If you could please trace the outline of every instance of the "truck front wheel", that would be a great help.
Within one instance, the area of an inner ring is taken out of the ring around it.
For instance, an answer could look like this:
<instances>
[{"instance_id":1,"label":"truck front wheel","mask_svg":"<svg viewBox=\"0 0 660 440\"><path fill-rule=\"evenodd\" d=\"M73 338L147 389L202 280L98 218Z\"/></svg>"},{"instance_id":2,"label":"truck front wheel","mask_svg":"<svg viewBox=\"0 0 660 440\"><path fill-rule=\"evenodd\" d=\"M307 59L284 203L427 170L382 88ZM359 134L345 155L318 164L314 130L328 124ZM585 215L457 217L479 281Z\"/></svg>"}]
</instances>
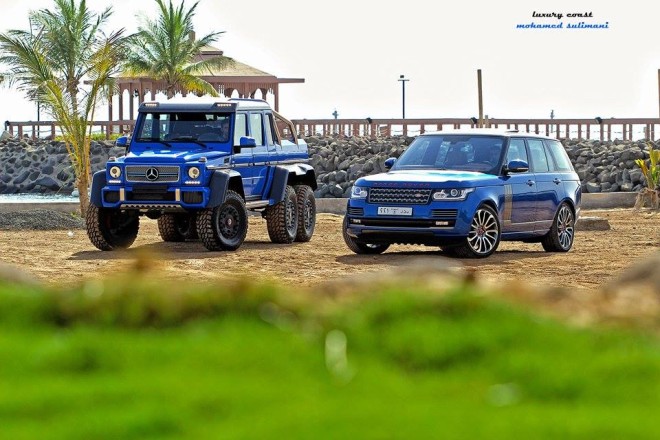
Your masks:
<instances>
[{"instance_id":1,"label":"truck front wheel","mask_svg":"<svg viewBox=\"0 0 660 440\"><path fill-rule=\"evenodd\" d=\"M158 225L159 233L162 239L167 242L181 242L187 239L197 239L198 237L196 226L196 213L182 213L180 214L164 214L158 218Z\"/></svg>"},{"instance_id":2,"label":"truck front wheel","mask_svg":"<svg viewBox=\"0 0 660 440\"><path fill-rule=\"evenodd\" d=\"M100 208L90 203L86 213L86 227L88 236L91 242L99 249L105 251L128 248L132 245L137 236L139 228L139 216L137 212L133 211L123 211L116 209L110 209Z\"/></svg>"},{"instance_id":3,"label":"truck front wheel","mask_svg":"<svg viewBox=\"0 0 660 440\"><path fill-rule=\"evenodd\" d=\"M202 210L197 214L197 231L200 238L206 248L211 251L232 250L238 249L244 241L247 234L248 226L248 216L244 201L239 194L233 191L229 190L226 194L224 202L219 206Z\"/></svg>"}]
</instances>

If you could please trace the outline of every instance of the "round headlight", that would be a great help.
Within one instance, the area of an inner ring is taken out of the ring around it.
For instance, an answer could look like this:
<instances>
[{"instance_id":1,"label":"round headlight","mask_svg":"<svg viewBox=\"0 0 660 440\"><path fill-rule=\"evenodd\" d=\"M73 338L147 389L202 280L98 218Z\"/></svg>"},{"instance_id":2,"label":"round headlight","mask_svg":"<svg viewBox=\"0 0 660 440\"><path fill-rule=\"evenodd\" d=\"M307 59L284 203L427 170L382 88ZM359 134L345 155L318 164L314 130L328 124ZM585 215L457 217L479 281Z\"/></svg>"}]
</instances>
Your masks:
<instances>
[{"instance_id":1,"label":"round headlight","mask_svg":"<svg viewBox=\"0 0 660 440\"><path fill-rule=\"evenodd\" d=\"M188 176L192 179L196 179L200 176L200 172L199 168L195 167L191 167L188 171Z\"/></svg>"},{"instance_id":2,"label":"round headlight","mask_svg":"<svg viewBox=\"0 0 660 440\"><path fill-rule=\"evenodd\" d=\"M109 172L111 177L116 179L117 177L118 179L121 175L121 168L117 166L114 166L110 168Z\"/></svg>"},{"instance_id":3,"label":"round headlight","mask_svg":"<svg viewBox=\"0 0 660 440\"><path fill-rule=\"evenodd\" d=\"M456 189L451 189L450 193L451 197L457 197L459 195L459 191Z\"/></svg>"}]
</instances>

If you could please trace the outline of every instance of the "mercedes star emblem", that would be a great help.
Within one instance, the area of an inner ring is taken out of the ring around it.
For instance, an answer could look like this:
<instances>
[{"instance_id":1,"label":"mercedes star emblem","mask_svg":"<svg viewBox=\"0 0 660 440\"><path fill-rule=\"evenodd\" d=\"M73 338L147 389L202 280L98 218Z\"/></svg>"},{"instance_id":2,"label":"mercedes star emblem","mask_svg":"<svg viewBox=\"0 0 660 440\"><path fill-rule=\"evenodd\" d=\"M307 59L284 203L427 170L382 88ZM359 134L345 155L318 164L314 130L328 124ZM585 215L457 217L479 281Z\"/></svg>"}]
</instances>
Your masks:
<instances>
[{"instance_id":1,"label":"mercedes star emblem","mask_svg":"<svg viewBox=\"0 0 660 440\"><path fill-rule=\"evenodd\" d=\"M147 169L145 173L146 178L150 181L154 181L158 179L159 175L159 173L157 169L153 167L148 169Z\"/></svg>"}]
</instances>

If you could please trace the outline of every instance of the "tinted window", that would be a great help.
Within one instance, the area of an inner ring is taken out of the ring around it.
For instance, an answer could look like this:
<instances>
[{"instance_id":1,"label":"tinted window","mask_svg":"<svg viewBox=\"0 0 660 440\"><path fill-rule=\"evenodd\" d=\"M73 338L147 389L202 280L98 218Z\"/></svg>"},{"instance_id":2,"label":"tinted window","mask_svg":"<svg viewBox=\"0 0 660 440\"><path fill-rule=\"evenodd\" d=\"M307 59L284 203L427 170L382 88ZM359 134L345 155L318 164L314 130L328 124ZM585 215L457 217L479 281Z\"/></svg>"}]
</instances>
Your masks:
<instances>
[{"instance_id":1,"label":"tinted window","mask_svg":"<svg viewBox=\"0 0 660 440\"><path fill-rule=\"evenodd\" d=\"M250 125L250 131L251 135L255 140L257 145L264 145L264 138L262 118L262 113L250 113L249 121Z\"/></svg>"},{"instance_id":2,"label":"tinted window","mask_svg":"<svg viewBox=\"0 0 660 440\"><path fill-rule=\"evenodd\" d=\"M506 161L507 163L513 160L520 160L524 161L529 164L529 161L524 141L523 139L511 139L509 145L507 153Z\"/></svg>"},{"instance_id":3,"label":"tinted window","mask_svg":"<svg viewBox=\"0 0 660 440\"><path fill-rule=\"evenodd\" d=\"M236 116L235 122L234 141L234 145L240 145L240 138L247 135L247 119L246 114L242 113L237 113Z\"/></svg>"},{"instance_id":4,"label":"tinted window","mask_svg":"<svg viewBox=\"0 0 660 440\"><path fill-rule=\"evenodd\" d=\"M543 145L543 141L539 139L528 139L527 141L530 153L531 159L530 169L534 172L548 172L549 170L548 160L546 156L545 149Z\"/></svg>"},{"instance_id":5,"label":"tinted window","mask_svg":"<svg viewBox=\"0 0 660 440\"><path fill-rule=\"evenodd\" d=\"M142 124L137 135L137 141L165 141L169 143L174 143L195 141L206 142L228 142L231 114L207 113L191 113L187 112L175 113L153 113L145 114L142 120Z\"/></svg>"},{"instance_id":6,"label":"tinted window","mask_svg":"<svg viewBox=\"0 0 660 440\"><path fill-rule=\"evenodd\" d=\"M421 136L416 138L396 162L393 169L421 168L444 169L452 169L497 174L502 150L503 139L501 137L462 135L435 135L433 136Z\"/></svg>"},{"instance_id":7,"label":"tinted window","mask_svg":"<svg viewBox=\"0 0 660 440\"><path fill-rule=\"evenodd\" d=\"M559 141L553 140L546 140L544 141L546 148L553 160L557 171L572 171L573 167L563 146Z\"/></svg>"}]
</instances>

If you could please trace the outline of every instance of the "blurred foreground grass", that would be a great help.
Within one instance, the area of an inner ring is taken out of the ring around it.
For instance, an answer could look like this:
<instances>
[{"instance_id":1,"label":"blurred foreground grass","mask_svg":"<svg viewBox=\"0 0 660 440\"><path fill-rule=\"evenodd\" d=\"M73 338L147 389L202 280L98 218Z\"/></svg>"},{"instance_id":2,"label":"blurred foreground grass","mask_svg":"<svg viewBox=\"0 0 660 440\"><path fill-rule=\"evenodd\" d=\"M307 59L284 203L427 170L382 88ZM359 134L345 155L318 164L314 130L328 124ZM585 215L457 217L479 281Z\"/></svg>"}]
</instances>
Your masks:
<instances>
[{"instance_id":1,"label":"blurred foreground grass","mask_svg":"<svg viewBox=\"0 0 660 440\"><path fill-rule=\"evenodd\" d=\"M655 422L660 409L660 343L655 336L634 330L604 328L578 329L495 300L467 286L455 285L442 294L413 285L385 288L339 300L322 292L294 292L282 287L239 280L218 285L164 284L156 276L135 272L111 280L89 282L79 288L67 290L0 282L0 438L22 439L271 438L414 438L473 439L660 438L660 426Z\"/></svg>"}]
</instances>

